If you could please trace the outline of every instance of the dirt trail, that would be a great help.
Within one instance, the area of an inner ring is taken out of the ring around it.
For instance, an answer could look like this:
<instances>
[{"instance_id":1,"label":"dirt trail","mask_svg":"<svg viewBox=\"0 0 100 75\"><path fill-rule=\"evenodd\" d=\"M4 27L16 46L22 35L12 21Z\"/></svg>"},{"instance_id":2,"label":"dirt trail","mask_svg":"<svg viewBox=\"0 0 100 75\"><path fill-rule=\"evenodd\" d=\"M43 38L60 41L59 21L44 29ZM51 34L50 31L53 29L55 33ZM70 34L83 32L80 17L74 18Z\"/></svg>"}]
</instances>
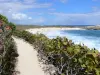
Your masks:
<instances>
[{"instance_id":1,"label":"dirt trail","mask_svg":"<svg viewBox=\"0 0 100 75\"><path fill-rule=\"evenodd\" d=\"M18 54L19 54L18 61L16 69L21 72L19 73L21 74L16 74L19 75L45 75L44 71L42 71L41 66L40 68L39 63L36 50L34 50L34 49L31 45L27 43L23 40L22 39L14 38L15 42L17 46Z\"/></svg>"}]
</instances>

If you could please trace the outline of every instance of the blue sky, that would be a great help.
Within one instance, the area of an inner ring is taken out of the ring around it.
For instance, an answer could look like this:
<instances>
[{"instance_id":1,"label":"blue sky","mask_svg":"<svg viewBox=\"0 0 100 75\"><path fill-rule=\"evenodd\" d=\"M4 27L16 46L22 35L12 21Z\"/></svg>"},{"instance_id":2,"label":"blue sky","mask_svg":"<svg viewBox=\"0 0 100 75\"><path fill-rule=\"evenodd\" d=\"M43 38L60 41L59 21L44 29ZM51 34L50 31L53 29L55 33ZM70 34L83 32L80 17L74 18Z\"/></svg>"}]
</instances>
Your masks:
<instances>
[{"instance_id":1,"label":"blue sky","mask_svg":"<svg viewBox=\"0 0 100 75\"><path fill-rule=\"evenodd\" d=\"M95 25L100 24L100 0L0 0L0 13L8 17L9 21L13 22L17 24L22 24L26 25L24 24L40 25Z\"/></svg>"}]
</instances>

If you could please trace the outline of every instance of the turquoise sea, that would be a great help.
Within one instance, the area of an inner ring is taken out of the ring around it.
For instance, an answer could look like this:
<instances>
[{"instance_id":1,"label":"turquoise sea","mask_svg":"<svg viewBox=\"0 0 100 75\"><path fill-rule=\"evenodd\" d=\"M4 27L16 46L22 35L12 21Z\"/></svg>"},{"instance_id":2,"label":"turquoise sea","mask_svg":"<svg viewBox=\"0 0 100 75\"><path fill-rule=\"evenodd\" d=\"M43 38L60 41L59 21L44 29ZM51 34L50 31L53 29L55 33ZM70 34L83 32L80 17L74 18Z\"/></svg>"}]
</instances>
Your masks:
<instances>
[{"instance_id":1,"label":"turquoise sea","mask_svg":"<svg viewBox=\"0 0 100 75\"><path fill-rule=\"evenodd\" d=\"M99 50L100 52L100 30L53 30L55 31L51 30L53 31L44 32L44 34L50 38L55 38L57 36L66 37L71 40L75 43L77 44L81 43L82 45L82 43L89 47L90 48L95 48Z\"/></svg>"}]
</instances>

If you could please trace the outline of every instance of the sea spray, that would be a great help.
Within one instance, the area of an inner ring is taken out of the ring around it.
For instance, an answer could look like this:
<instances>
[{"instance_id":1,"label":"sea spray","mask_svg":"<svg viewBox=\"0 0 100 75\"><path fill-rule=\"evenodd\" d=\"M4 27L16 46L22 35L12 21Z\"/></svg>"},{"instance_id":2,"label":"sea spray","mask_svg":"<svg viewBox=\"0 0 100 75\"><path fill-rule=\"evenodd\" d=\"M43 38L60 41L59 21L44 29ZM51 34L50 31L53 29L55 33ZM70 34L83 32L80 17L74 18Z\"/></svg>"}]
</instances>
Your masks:
<instances>
[{"instance_id":1,"label":"sea spray","mask_svg":"<svg viewBox=\"0 0 100 75\"><path fill-rule=\"evenodd\" d=\"M93 48L95 48L99 50L100 52L100 30L55 30L57 29L53 30L49 30L45 31L40 29L30 29L31 30L26 30L34 34L37 33L38 30L38 33L42 33L46 35L46 36L50 38L54 38L58 36L62 37L66 37L71 40L74 40L72 41L76 44L80 44L80 43L85 45L92 49ZM35 30L35 32L33 31Z\"/></svg>"}]
</instances>

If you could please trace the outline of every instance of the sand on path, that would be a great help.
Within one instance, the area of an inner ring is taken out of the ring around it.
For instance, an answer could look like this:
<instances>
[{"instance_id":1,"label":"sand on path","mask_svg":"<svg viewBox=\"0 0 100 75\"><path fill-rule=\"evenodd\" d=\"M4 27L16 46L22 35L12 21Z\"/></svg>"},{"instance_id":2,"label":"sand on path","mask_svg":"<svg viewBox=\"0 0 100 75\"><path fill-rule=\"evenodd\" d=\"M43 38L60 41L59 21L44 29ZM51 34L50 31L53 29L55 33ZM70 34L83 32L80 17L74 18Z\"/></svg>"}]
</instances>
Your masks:
<instances>
[{"instance_id":1,"label":"sand on path","mask_svg":"<svg viewBox=\"0 0 100 75\"><path fill-rule=\"evenodd\" d=\"M19 55L17 64L16 69L17 70L21 73L19 74L16 75L45 75L45 74L41 67L40 67L37 55L37 52L31 45L24 41L24 40L13 37L15 42L17 46L18 53Z\"/></svg>"}]
</instances>

